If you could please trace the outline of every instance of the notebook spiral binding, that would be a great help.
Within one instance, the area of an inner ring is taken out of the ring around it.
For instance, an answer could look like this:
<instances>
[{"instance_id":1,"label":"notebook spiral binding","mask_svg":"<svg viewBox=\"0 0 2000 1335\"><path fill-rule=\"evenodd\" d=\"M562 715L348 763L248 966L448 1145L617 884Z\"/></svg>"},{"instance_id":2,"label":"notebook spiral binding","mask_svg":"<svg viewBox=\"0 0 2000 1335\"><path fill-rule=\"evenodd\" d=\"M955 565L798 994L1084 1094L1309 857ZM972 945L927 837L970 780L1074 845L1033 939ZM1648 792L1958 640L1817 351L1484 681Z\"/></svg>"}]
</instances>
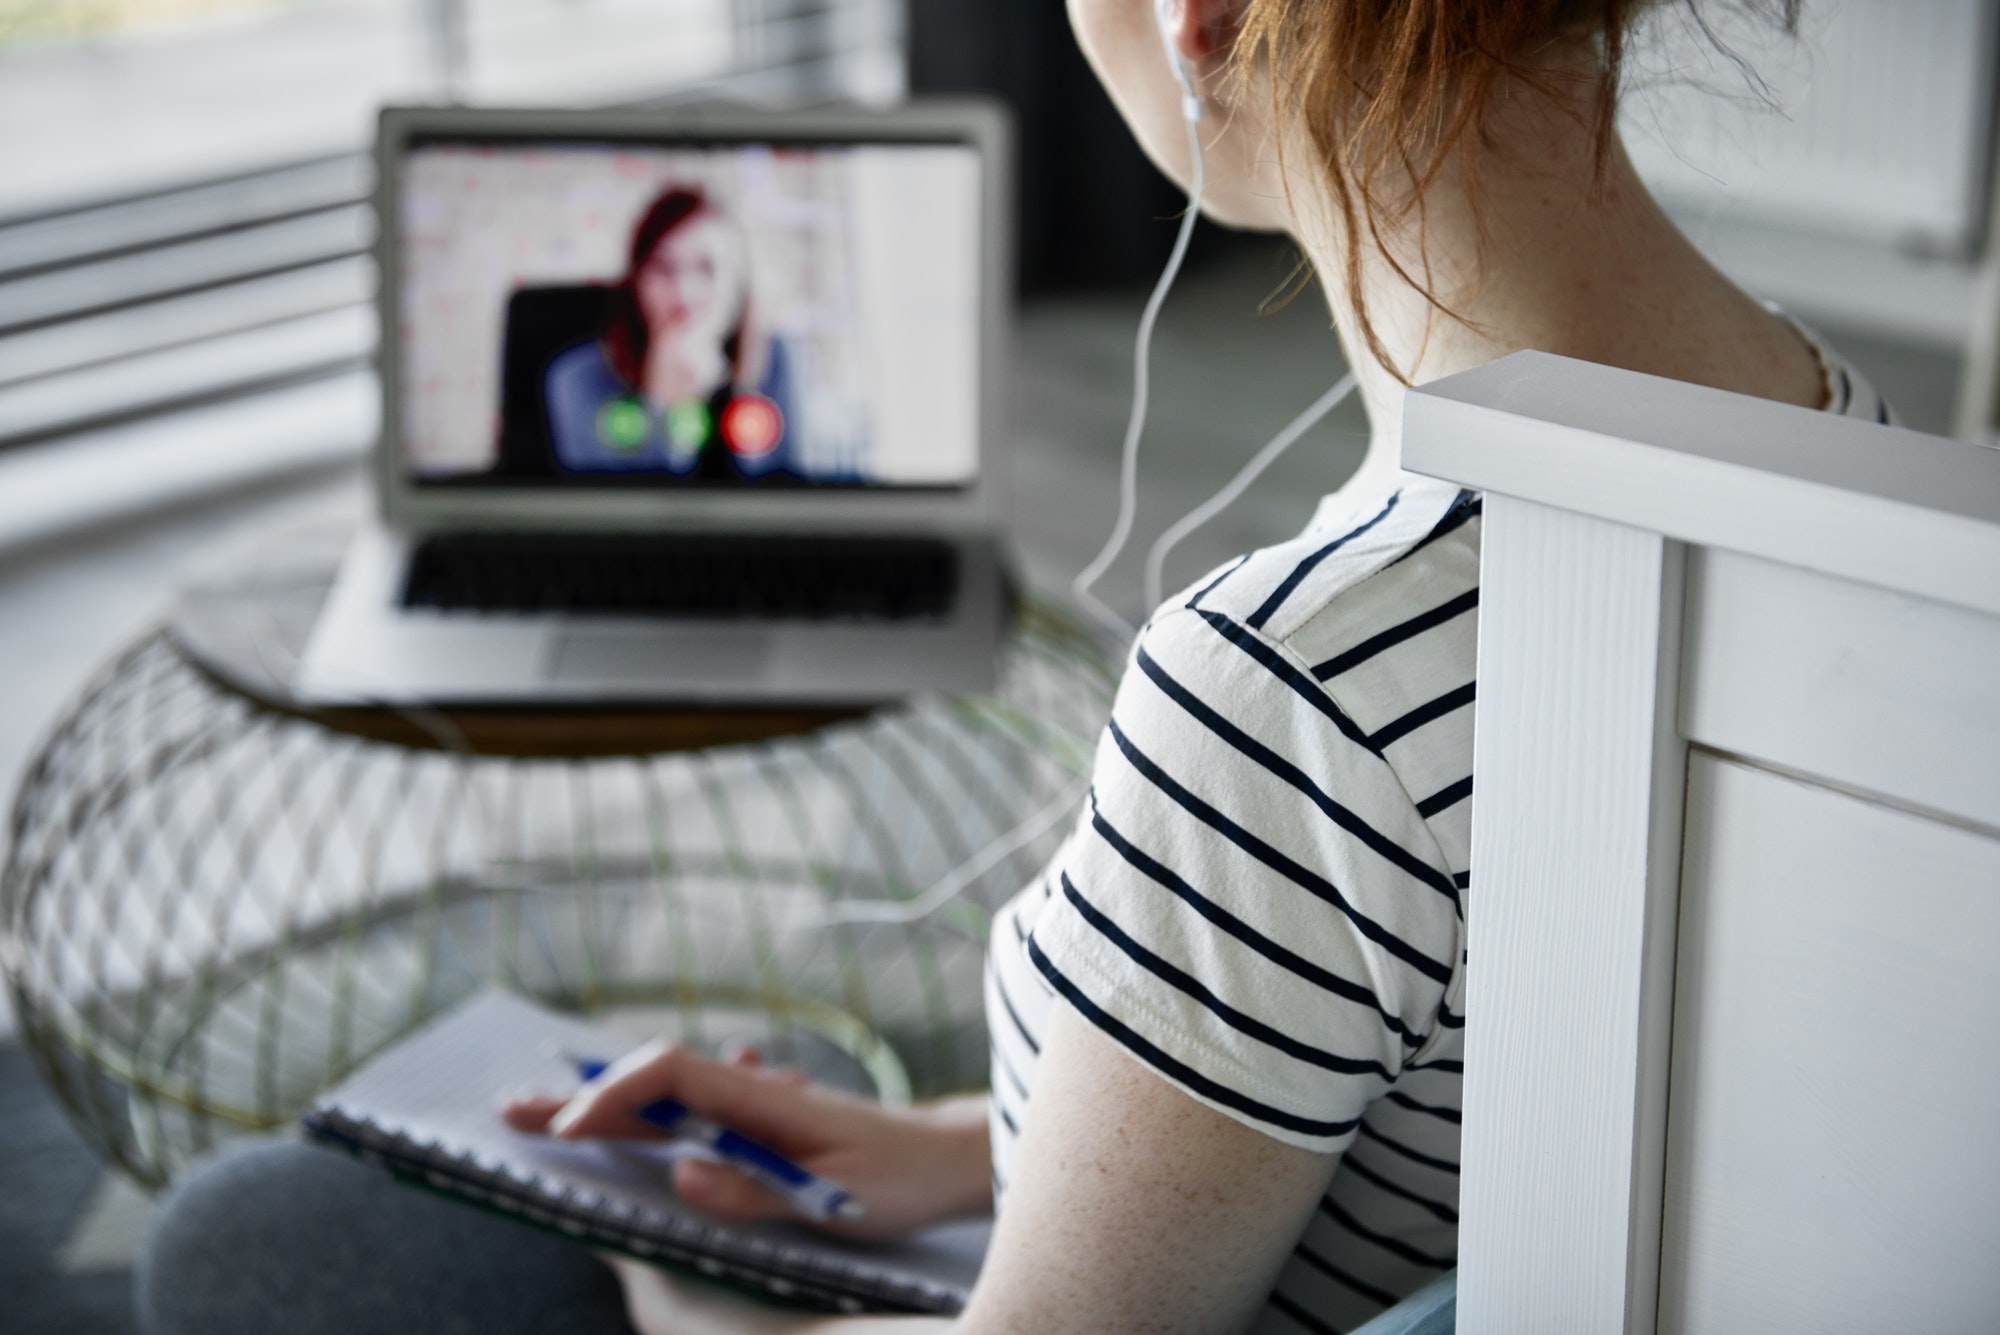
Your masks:
<instances>
[{"instance_id":1,"label":"notebook spiral binding","mask_svg":"<svg viewBox=\"0 0 2000 1335\"><path fill-rule=\"evenodd\" d=\"M456 1154L438 1140L413 1138L397 1128L321 1106L301 1117L306 1134L404 1179L575 1240L654 1263L662 1262L770 1293L802 1305L851 1314L867 1311L954 1315L962 1308L962 1297L952 1290L855 1266L835 1265L811 1254L704 1222L650 1211L549 1179L533 1169L517 1174L501 1163L482 1164L474 1153Z\"/></svg>"}]
</instances>

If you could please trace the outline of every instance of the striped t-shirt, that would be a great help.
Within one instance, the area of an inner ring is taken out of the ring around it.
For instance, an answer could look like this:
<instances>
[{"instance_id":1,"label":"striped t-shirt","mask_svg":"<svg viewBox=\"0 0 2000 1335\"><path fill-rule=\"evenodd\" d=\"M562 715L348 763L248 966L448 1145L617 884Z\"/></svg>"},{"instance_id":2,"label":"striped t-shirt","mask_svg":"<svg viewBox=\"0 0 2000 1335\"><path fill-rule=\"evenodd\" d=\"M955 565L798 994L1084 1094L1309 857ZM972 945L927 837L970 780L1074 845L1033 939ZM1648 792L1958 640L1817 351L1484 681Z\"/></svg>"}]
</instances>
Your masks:
<instances>
[{"instance_id":1,"label":"striped t-shirt","mask_svg":"<svg viewBox=\"0 0 2000 1335\"><path fill-rule=\"evenodd\" d=\"M1114 703L1079 823L1043 875L998 915L987 969L995 1191L1003 1196L1049 1010L1057 994L1159 1075L1203 1103L1287 1143L1343 1156L1329 1188L1253 1330L1345 1332L1455 1264L1481 498L1446 484L1403 473L1382 489L1332 495L1300 538L1245 556L1164 605L1142 631ZM1829 410L1889 421L1886 405L1856 373L1828 357Z\"/></svg>"}]
</instances>

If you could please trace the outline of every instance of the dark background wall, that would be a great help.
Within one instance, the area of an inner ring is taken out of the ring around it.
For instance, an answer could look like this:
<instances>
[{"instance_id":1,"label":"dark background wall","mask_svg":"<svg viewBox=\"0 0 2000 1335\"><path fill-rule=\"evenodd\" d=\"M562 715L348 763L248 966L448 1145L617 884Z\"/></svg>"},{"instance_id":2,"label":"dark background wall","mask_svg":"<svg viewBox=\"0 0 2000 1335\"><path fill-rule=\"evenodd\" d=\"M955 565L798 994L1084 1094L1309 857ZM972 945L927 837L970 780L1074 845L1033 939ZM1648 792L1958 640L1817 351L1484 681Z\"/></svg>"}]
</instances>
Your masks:
<instances>
[{"instance_id":1,"label":"dark background wall","mask_svg":"<svg viewBox=\"0 0 2000 1335\"><path fill-rule=\"evenodd\" d=\"M1020 133L1019 276L1024 293L1137 283L1154 276L1167 255L1184 198L1144 157L1085 61L1070 30L1062 0L910 0L909 62L914 93L976 91L995 93L1014 108Z\"/></svg>"}]
</instances>

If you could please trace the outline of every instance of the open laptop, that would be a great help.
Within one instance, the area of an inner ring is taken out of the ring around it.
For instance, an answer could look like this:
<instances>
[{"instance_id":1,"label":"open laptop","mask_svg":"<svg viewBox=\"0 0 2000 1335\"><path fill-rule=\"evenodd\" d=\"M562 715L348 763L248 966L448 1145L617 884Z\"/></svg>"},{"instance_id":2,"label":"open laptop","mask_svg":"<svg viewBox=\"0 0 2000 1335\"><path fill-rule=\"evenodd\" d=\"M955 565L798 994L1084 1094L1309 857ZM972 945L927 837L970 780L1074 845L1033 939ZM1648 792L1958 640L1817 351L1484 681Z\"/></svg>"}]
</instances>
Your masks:
<instances>
[{"instance_id":1,"label":"open laptop","mask_svg":"<svg viewBox=\"0 0 2000 1335\"><path fill-rule=\"evenodd\" d=\"M309 641L296 689L306 702L684 702L722 705L867 703L926 689L989 688L1007 606L1000 552L1009 145L1004 117L986 103L937 102L884 111L751 112L697 107L645 113L388 109L377 145L383 424L375 465L382 514L354 541Z\"/></svg>"}]
</instances>

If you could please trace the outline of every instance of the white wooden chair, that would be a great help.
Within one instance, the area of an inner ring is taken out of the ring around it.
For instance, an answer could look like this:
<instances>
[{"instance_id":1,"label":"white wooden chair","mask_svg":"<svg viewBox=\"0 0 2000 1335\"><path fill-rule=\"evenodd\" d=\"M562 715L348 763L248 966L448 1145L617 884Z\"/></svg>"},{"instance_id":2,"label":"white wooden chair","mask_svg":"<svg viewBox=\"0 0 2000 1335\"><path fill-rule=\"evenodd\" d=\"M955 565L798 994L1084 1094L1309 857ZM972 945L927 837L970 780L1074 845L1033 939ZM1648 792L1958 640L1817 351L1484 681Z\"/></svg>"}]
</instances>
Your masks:
<instances>
[{"instance_id":1,"label":"white wooden chair","mask_svg":"<svg viewBox=\"0 0 2000 1335\"><path fill-rule=\"evenodd\" d=\"M1643 1335L2000 1330L2000 606L2000 451L1527 352L1411 392L1406 404L1405 466L1485 491L1458 1323L1465 1335Z\"/></svg>"}]
</instances>

